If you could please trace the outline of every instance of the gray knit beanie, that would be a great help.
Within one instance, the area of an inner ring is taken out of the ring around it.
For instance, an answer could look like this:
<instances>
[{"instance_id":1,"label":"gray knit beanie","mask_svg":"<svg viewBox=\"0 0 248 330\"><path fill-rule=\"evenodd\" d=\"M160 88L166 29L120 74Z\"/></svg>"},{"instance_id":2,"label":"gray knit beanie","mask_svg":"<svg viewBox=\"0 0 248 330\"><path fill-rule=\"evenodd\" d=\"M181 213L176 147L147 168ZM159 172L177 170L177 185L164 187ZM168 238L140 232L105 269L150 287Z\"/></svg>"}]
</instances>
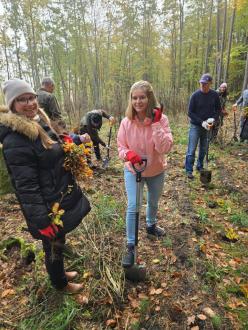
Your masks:
<instances>
[{"instance_id":1,"label":"gray knit beanie","mask_svg":"<svg viewBox=\"0 0 248 330\"><path fill-rule=\"evenodd\" d=\"M5 97L5 101L9 109L11 109L12 104L15 99L19 96L26 93L34 94L35 95L36 94L32 87L26 81L16 78L12 79L11 79L3 83L3 87L2 85L4 95Z\"/></svg>"}]
</instances>

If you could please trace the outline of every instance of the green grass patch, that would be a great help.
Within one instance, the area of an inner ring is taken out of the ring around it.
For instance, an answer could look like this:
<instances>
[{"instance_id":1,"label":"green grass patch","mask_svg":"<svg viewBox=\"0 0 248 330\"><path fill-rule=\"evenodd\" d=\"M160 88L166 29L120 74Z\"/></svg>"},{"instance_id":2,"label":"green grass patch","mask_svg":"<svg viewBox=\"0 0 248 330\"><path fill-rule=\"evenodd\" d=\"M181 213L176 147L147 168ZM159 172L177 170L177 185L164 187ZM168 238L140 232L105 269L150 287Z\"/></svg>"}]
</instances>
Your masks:
<instances>
[{"instance_id":1,"label":"green grass patch","mask_svg":"<svg viewBox=\"0 0 248 330\"><path fill-rule=\"evenodd\" d=\"M235 311L235 312L238 316L238 318L241 323L243 327L242 329L247 330L248 328L248 312L247 308L240 308L236 310Z\"/></svg>"},{"instance_id":2,"label":"green grass patch","mask_svg":"<svg viewBox=\"0 0 248 330\"><path fill-rule=\"evenodd\" d=\"M170 124L170 125L174 139L174 144L185 145L189 144L188 143L188 127L182 127L177 125L173 123Z\"/></svg>"},{"instance_id":3,"label":"green grass patch","mask_svg":"<svg viewBox=\"0 0 248 330\"><path fill-rule=\"evenodd\" d=\"M234 224L240 227L248 227L248 214L244 213L245 212L242 212L234 214L230 217L230 221Z\"/></svg>"},{"instance_id":4,"label":"green grass patch","mask_svg":"<svg viewBox=\"0 0 248 330\"><path fill-rule=\"evenodd\" d=\"M212 317L211 320L212 325L215 330L221 329L222 325L222 320L221 316L217 315L216 315Z\"/></svg>"},{"instance_id":5,"label":"green grass patch","mask_svg":"<svg viewBox=\"0 0 248 330\"><path fill-rule=\"evenodd\" d=\"M238 276L242 277L243 276L248 274L248 264L244 263L240 265L239 268L238 267L235 271L235 275ZM248 254L247 248L246 250L246 254Z\"/></svg>"},{"instance_id":6,"label":"green grass patch","mask_svg":"<svg viewBox=\"0 0 248 330\"><path fill-rule=\"evenodd\" d=\"M207 223L209 219L208 213L207 213L206 209L202 208L198 208L196 211L197 217L199 218L200 222L205 223Z\"/></svg>"},{"instance_id":7,"label":"green grass patch","mask_svg":"<svg viewBox=\"0 0 248 330\"><path fill-rule=\"evenodd\" d=\"M123 217L124 213L125 205L119 201L116 200L115 196L105 195L103 195L99 193L95 201L94 202L95 207L93 211L96 215L96 216L103 226L108 227L114 228L117 231L121 231L123 230L125 226L125 222Z\"/></svg>"},{"instance_id":8,"label":"green grass patch","mask_svg":"<svg viewBox=\"0 0 248 330\"><path fill-rule=\"evenodd\" d=\"M233 244L227 243L223 243L222 246L223 250L227 253L228 253L230 257L235 258L235 257L239 258L244 257L248 257L248 252L247 248L245 244L241 242L236 242L238 243L231 243ZM248 267L247 268L248 270Z\"/></svg>"},{"instance_id":9,"label":"green grass patch","mask_svg":"<svg viewBox=\"0 0 248 330\"><path fill-rule=\"evenodd\" d=\"M241 286L235 285L231 285L227 287L226 290L227 293L230 294L234 295L238 297L243 297L244 295L240 287Z\"/></svg>"},{"instance_id":10,"label":"green grass patch","mask_svg":"<svg viewBox=\"0 0 248 330\"><path fill-rule=\"evenodd\" d=\"M207 261L205 264L206 270L205 275L205 279L206 283L211 284L209 283L215 284L221 281L225 275L227 272L228 274L228 270L227 268L219 267L212 262L211 261Z\"/></svg>"},{"instance_id":11,"label":"green grass patch","mask_svg":"<svg viewBox=\"0 0 248 330\"><path fill-rule=\"evenodd\" d=\"M219 199L217 199L217 203L219 207L221 215L222 214L231 214L232 210L234 207L233 203L229 200Z\"/></svg>"},{"instance_id":12,"label":"green grass patch","mask_svg":"<svg viewBox=\"0 0 248 330\"><path fill-rule=\"evenodd\" d=\"M75 301L75 300L68 296L63 296L62 300L55 297L53 298L57 299L53 301L58 304L55 307L52 302L48 303L43 301L43 304L37 305L37 308L35 314L21 321L17 329L24 330L35 330L39 329L46 330L66 330L72 328L71 325L75 317L80 311L80 307Z\"/></svg>"},{"instance_id":13,"label":"green grass patch","mask_svg":"<svg viewBox=\"0 0 248 330\"><path fill-rule=\"evenodd\" d=\"M172 248L173 242L172 244L172 239L168 236L167 236L163 239L162 244L163 246L167 248Z\"/></svg>"}]
</instances>

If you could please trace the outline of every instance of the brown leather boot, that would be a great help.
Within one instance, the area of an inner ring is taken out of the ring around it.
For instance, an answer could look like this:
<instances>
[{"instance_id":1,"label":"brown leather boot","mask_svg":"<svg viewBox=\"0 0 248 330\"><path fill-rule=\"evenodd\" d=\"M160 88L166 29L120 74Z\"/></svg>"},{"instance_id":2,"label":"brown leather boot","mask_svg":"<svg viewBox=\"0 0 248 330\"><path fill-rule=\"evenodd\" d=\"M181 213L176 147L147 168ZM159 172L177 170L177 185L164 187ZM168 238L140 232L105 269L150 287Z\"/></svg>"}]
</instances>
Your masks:
<instances>
[{"instance_id":1,"label":"brown leather boot","mask_svg":"<svg viewBox=\"0 0 248 330\"><path fill-rule=\"evenodd\" d=\"M74 279L78 274L78 272L76 271L73 271L69 272L65 272L65 274L67 278L68 281L70 281Z\"/></svg>"},{"instance_id":2,"label":"brown leather boot","mask_svg":"<svg viewBox=\"0 0 248 330\"><path fill-rule=\"evenodd\" d=\"M75 294L79 293L83 288L84 286L81 282L80 284L76 283L68 282L67 286L63 289L64 292L70 294Z\"/></svg>"}]
</instances>

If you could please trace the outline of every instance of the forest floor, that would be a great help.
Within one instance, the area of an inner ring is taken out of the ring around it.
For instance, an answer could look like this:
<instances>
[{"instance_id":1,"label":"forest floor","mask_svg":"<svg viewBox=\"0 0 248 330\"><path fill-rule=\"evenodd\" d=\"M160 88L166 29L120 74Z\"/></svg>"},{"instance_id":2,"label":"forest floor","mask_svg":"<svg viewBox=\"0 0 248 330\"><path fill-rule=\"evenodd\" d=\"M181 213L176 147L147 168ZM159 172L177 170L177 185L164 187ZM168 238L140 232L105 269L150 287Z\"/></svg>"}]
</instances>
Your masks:
<instances>
[{"instance_id":1,"label":"forest floor","mask_svg":"<svg viewBox=\"0 0 248 330\"><path fill-rule=\"evenodd\" d=\"M158 221L160 226L166 228L166 236L158 240L148 240L145 230L144 204L141 211L140 228L139 259L146 264L147 276L145 282L133 283L125 279L121 264L121 260L125 247L125 215L126 199L123 178L123 165L118 159L115 141L113 137L110 164L108 168L95 170L94 178L84 187L92 205L92 211L75 231L68 235L65 264L68 270L77 270L79 274L78 281L85 284L84 289L79 295L71 296L56 292L50 285L44 267L44 258L40 243L33 240L25 230L25 222L15 197L11 194L1 197L0 202L0 329L53 330L143 329L161 330L166 329L223 329L228 330L248 329L248 169L248 143L232 142L232 118L228 118L220 136L219 144L210 145L210 162L209 166L212 171L212 182L207 186L202 186L198 173L192 182L185 177L183 165L187 143L187 128L186 117L171 124L175 142L173 149L168 156L168 166L166 182L159 206ZM107 134L106 126L101 134Z\"/></svg>"}]
</instances>

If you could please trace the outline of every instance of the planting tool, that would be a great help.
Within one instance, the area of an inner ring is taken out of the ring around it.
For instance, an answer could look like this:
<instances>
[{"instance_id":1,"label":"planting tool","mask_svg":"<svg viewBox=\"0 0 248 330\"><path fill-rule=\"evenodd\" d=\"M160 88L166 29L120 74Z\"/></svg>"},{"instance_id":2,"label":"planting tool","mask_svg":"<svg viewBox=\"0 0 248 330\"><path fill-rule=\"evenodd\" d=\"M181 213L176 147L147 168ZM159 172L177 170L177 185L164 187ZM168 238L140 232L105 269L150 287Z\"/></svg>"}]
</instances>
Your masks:
<instances>
[{"instance_id":1,"label":"planting tool","mask_svg":"<svg viewBox=\"0 0 248 330\"><path fill-rule=\"evenodd\" d=\"M233 139L234 141L238 141L237 132L237 127L236 116L236 112L237 108L236 106L234 110L233 108L233 115L234 129Z\"/></svg>"},{"instance_id":2,"label":"planting tool","mask_svg":"<svg viewBox=\"0 0 248 330\"><path fill-rule=\"evenodd\" d=\"M140 207L141 195L141 173L145 170L147 163L147 159L142 159L143 164L142 167L137 168L134 164L133 167L136 173L136 207L135 228L135 235L134 256L134 263L131 267L125 268L124 267L125 277L129 280L135 282L144 281L146 276L146 269L144 265L140 264L138 264L137 259L138 240L139 220Z\"/></svg>"},{"instance_id":3,"label":"planting tool","mask_svg":"<svg viewBox=\"0 0 248 330\"><path fill-rule=\"evenodd\" d=\"M104 160L103 159L103 164L102 166L104 169L108 167L110 159L110 153L109 155L110 149L110 144L112 132L112 126L110 122L110 127L108 137L108 143L106 147L107 149L107 154Z\"/></svg>"},{"instance_id":4,"label":"planting tool","mask_svg":"<svg viewBox=\"0 0 248 330\"><path fill-rule=\"evenodd\" d=\"M213 121L212 123L209 123L209 124L211 127L209 131L207 131L207 147L206 154L205 169L201 170L200 175L200 180L203 184L207 184L211 182L212 174L213 173L209 170L208 169L208 163L209 159L208 158L209 152L210 136L213 125Z\"/></svg>"}]
</instances>

